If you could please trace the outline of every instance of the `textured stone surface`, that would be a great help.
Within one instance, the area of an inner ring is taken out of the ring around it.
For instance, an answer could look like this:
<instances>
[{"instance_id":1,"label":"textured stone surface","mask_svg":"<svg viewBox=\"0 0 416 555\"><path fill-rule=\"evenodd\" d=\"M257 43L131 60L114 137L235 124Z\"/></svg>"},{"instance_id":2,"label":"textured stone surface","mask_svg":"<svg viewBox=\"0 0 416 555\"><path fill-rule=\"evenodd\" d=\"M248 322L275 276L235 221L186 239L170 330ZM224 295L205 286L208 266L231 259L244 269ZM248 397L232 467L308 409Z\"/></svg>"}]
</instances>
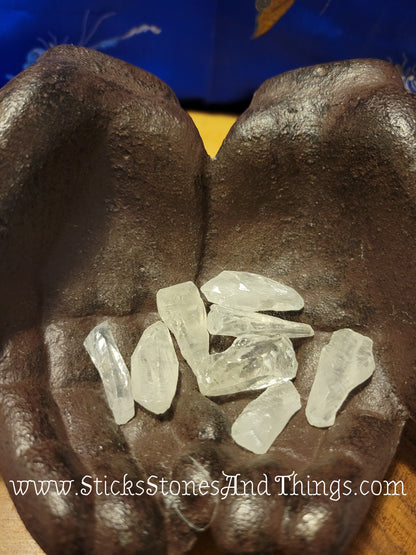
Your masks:
<instances>
[{"instance_id":1,"label":"textured stone surface","mask_svg":"<svg viewBox=\"0 0 416 555\"><path fill-rule=\"evenodd\" d=\"M104 388L108 403L112 411L117 424L124 424L134 417L134 404L129 371L119 351L108 323L104 322L92 329L83 343L100 375Z\"/></svg>"},{"instance_id":2,"label":"textured stone surface","mask_svg":"<svg viewBox=\"0 0 416 555\"><path fill-rule=\"evenodd\" d=\"M188 282L176 284L166 288L160 289L157 293L157 304L159 315L174 335L181 351L182 355L188 363L197 377L203 376L205 371L205 362L209 353L209 337L206 325L206 310L198 289L193 282Z\"/></svg>"},{"instance_id":3,"label":"textured stone surface","mask_svg":"<svg viewBox=\"0 0 416 555\"><path fill-rule=\"evenodd\" d=\"M281 433L290 419L301 407L300 396L291 380L283 383L270 386L254 400L247 405L232 425L231 434L236 443L248 450L257 454L262 454L266 453L279 434Z\"/></svg>"},{"instance_id":4,"label":"textured stone surface","mask_svg":"<svg viewBox=\"0 0 416 555\"><path fill-rule=\"evenodd\" d=\"M214 304L210 306L207 318L207 328L209 333L221 335L236 336L244 334L257 334L265 336L277 336L283 334L291 338L308 337L313 336L313 330L310 325L294 321L289 321L276 317L259 313L226 308L219 305Z\"/></svg>"},{"instance_id":5,"label":"textured stone surface","mask_svg":"<svg viewBox=\"0 0 416 555\"><path fill-rule=\"evenodd\" d=\"M161 322L156 322L145 329L131 357L131 383L133 399L148 410L156 414L162 414L168 410L171 404L177 388L179 364L168 328Z\"/></svg>"},{"instance_id":6,"label":"textured stone surface","mask_svg":"<svg viewBox=\"0 0 416 555\"><path fill-rule=\"evenodd\" d=\"M249 272L223 270L219 275L214 277L202 285L201 289L207 300L225 307L253 311L265 311L269 310L280 311L300 310L303 306L303 299L294 289L267 277Z\"/></svg>"},{"instance_id":7,"label":"textured stone surface","mask_svg":"<svg viewBox=\"0 0 416 555\"><path fill-rule=\"evenodd\" d=\"M206 373L199 381L199 386L202 393L209 396L227 395L244 391L261 389L276 383L286 381L296 376L298 365L292 343L287 337L283 336L273 338L256 335L240 335L227 350L221 353L210 355L206 365Z\"/></svg>"},{"instance_id":8,"label":"textured stone surface","mask_svg":"<svg viewBox=\"0 0 416 555\"><path fill-rule=\"evenodd\" d=\"M72 47L60 47L43 55L36 64L7 84L0 93L0 285L7 294L0 297L0 470L4 479L75 480L86 474L119 481L126 472L134 482L153 474L198 481L218 479L225 486L222 471L258 482L265 474L292 472L322 480L381 480L395 452L403 423L416 409L416 308L414 239L416 232L414 179L416 99L403 89L399 74L388 63L372 60L347 61L297 70L269 80L257 91L249 108L234 125L215 160L208 160L196 129L167 86L149 74L98 53ZM157 319L155 297L157 289L189 280L202 284L226 268L238 268L290 284L306 299L301 320L314 326L315 338L298 342L296 386L305 405L321 350L333 330L351 327L372 338L377 367L369 384L352 397L332 427L323 430L307 425L303 409L294 415L267 456L245 452L231 441L229 427L247 403L246 394L216 403L198 393L195 376L180 358L179 390L168 419L137 410L135 418L121 428L115 424L83 342L90 330L105 318L114 326L114 336L125 361L132 353L141 332ZM318 496L248 496L184 499L180 509L189 521L200 528L207 524L221 552L332 554L343 550L359 528L371 502L370 496L343 496L337 503ZM66 497L26 495L13 497L25 524L46 552L181 553L190 548L197 535L160 496L76 496L75 491Z\"/></svg>"},{"instance_id":9,"label":"textured stone surface","mask_svg":"<svg viewBox=\"0 0 416 555\"><path fill-rule=\"evenodd\" d=\"M351 391L370 377L375 369L375 363L372 350L373 342L370 338L349 329L342 329L333 333L330 342L322 349L316 374L309 396L306 408L306 416L309 423L320 428L334 425L336 414Z\"/></svg>"}]
</instances>

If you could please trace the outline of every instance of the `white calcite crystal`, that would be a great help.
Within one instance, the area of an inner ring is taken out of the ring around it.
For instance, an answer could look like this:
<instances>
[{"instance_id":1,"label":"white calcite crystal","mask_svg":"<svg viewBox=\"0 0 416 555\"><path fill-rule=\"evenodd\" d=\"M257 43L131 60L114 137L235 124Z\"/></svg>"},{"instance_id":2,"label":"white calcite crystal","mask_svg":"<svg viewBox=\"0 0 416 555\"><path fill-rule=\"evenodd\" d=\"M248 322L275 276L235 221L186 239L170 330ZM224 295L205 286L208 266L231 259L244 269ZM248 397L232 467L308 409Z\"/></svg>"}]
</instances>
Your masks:
<instances>
[{"instance_id":1,"label":"white calcite crystal","mask_svg":"<svg viewBox=\"0 0 416 555\"><path fill-rule=\"evenodd\" d=\"M143 333L131 358L131 381L134 400L148 410L156 414L164 414L170 407L176 391L178 379L178 361L169 331L165 324L159 321L148 327Z\"/></svg>"},{"instance_id":2,"label":"white calcite crystal","mask_svg":"<svg viewBox=\"0 0 416 555\"><path fill-rule=\"evenodd\" d=\"M300 397L295 387L290 380L281 384L277 384L270 387L247 405L232 425L231 432L232 437L236 443L250 451L257 454L262 454L266 453L276 438L282 431L291 418L301 407Z\"/></svg>"},{"instance_id":3,"label":"white calcite crystal","mask_svg":"<svg viewBox=\"0 0 416 555\"><path fill-rule=\"evenodd\" d=\"M198 289L194 283L189 281L161 289L157 293L157 306L160 317L174 335L183 356L195 374L199 379L204 373L206 360L209 354L209 337L206 325L206 310Z\"/></svg>"},{"instance_id":4,"label":"white calcite crystal","mask_svg":"<svg viewBox=\"0 0 416 555\"><path fill-rule=\"evenodd\" d=\"M84 345L90 356L101 377L108 403L112 411L117 424L123 424L129 421L134 415L134 401L132 395L130 379L130 375L125 363L117 347L108 322L103 322L92 330L84 341Z\"/></svg>"},{"instance_id":5,"label":"white calcite crystal","mask_svg":"<svg viewBox=\"0 0 416 555\"><path fill-rule=\"evenodd\" d=\"M293 289L271 279L252 273L246 272L224 271L204 284L201 289L208 301L230 308L241 310L256 311L265 311L269 310L280 311L284 311L299 310L303 308L304 302L301 296Z\"/></svg>"},{"instance_id":6,"label":"white calcite crystal","mask_svg":"<svg viewBox=\"0 0 416 555\"><path fill-rule=\"evenodd\" d=\"M206 371L206 376L198 381L200 390L204 395L211 396L229 395L243 391L262 389L276 383L281 383L295 377L298 365L292 343L287 337L283 336L273 338L254 335L242 335L236 339L228 349L221 353L210 355Z\"/></svg>"},{"instance_id":7,"label":"white calcite crystal","mask_svg":"<svg viewBox=\"0 0 416 555\"><path fill-rule=\"evenodd\" d=\"M317 427L327 427L334 424L336 414L351 391L370 377L374 371L375 363L372 351L373 343L371 339L350 329L342 329L333 333L329 343L322 349L315 378L309 396L306 409L306 416L309 423Z\"/></svg>"},{"instance_id":8,"label":"white calcite crystal","mask_svg":"<svg viewBox=\"0 0 416 555\"><path fill-rule=\"evenodd\" d=\"M210 308L207 318L207 326L209 333L216 335L226 335L236 337L243 334L258 334L264 336L270 336L285 335L292 338L309 337L315 335L312 327L308 324L285 320L272 316L255 312L251 312L223 307L214 303Z\"/></svg>"}]
</instances>

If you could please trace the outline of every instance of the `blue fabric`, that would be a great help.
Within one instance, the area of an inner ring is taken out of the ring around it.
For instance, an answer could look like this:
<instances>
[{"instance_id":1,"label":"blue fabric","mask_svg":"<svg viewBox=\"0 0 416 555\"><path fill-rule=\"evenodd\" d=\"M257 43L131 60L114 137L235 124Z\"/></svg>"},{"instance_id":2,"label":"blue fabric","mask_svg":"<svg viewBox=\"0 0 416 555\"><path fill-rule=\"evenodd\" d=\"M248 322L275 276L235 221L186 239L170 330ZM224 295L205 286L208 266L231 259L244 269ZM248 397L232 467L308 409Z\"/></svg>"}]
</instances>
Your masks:
<instances>
[{"instance_id":1,"label":"blue fabric","mask_svg":"<svg viewBox=\"0 0 416 555\"><path fill-rule=\"evenodd\" d=\"M228 103L247 99L265 79L287 70L311 64L358 57L375 57L391 61L401 66L409 89L416 90L413 70L416 63L416 0L367 0L298 0L270 32L257 39L252 39L256 13L253 0L118 0L73 0L69 3L58 0L0 0L0 85L29 65L50 45L64 43L79 44L95 48L148 70L167 82L181 100L201 100L207 103Z\"/></svg>"}]
</instances>

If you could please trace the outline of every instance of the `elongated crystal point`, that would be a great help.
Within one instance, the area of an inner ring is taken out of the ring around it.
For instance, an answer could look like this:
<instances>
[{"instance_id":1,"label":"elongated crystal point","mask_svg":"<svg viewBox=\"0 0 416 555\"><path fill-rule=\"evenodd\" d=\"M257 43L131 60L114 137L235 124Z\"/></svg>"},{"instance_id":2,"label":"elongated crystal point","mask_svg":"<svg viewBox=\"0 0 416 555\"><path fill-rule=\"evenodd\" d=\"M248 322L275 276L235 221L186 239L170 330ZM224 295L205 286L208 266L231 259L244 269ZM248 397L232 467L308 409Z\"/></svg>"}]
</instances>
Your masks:
<instances>
[{"instance_id":1,"label":"elongated crystal point","mask_svg":"<svg viewBox=\"0 0 416 555\"><path fill-rule=\"evenodd\" d=\"M116 344L108 322L103 322L92 330L84 341L84 345L100 375L102 380L108 404L113 412L114 418L117 424L123 424L129 421L134 415L134 402L131 391L130 374Z\"/></svg>"},{"instance_id":2,"label":"elongated crystal point","mask_svg":"<svg viewBox=\"0 0 416 555\"><path fill-rule=\"evenodd\" d=\"M245 335L237 338L226 351L210 356L206 371L206 376L198 382L201 393L208 396L228 395L243 391L261 389L276 383L281 383L295 377L298 365L292 343L287 337L283 336L273 338L254 335Z\"/></svg>"},{"instance_id":3,"label":"elongated crystal point","mask_svg":"<svg viewBox=\"0 0 416 555\"><path fill-rule=\"evenodd\" d=\"M206 310L198 289L194 283L189 281L161 289L157 293L157 306L160 317L174 335L183 356L197 377L201 377L204 373L206 360L209 355L209 337L206 325Z\"/></svg>"},{"instance_id":4,"label":"elongated crystal point","mask_svg":"<svg viewBox=\"0 0 416 555\"><path fill-rule=\"evenodd\" d=\"M327 427L334 424L336 414L351 391L370 377L374 371L375 363L372 351L372 339L350 329L342 329L333 333L329 343L322 349L315 378L311 389L306 408L306 416L309 423L317 427Z\"/></svg>"},{"instance_id":5,"label":"elongated crystal point","mask_svg":"<svg viewBox=\"0 0 416 555\"><path fill-rule=\"evenodd\" d=\"M139 404L155 414L163 414L170 407L177 388L178 376L178 361L169 331L165 324L161 322L155 322L144 331L131 358L131 377L133 397Z\"/></svg>"},{"instance_id":6,"label":"elongated crystal point","mask_svg":"<svg viewBox=\"0 0 416 555\"><path fill-rule=\"evenodd\" d=\"M207 318L207 326L209 333L216 335L227 335L236 337L245 334L257 334L271 337L281 335L285 335L292 338L309 337L315 335L312 327L308 324L285 320L269 315L259 313L227 308L213 303L210 308Z\"/></svg>"},{"instance_id":7,"label":"elongated crystal point","mask_svg":"<svg viewBox=\"0 0 416 555\"><path fill-rule=\"evenodd\" d=\"M252 273L246 272L224 271L204 284L201 289L208 301L233 309L252 311L265 311L269 310L280 311L300 310L304 307L304 302L301 296L293 289L271 279Z\"/></svg>"},{"instance_id":8,"label":"elongated crystal point","mask_svg":"<svg viewBox=\"0 0 416 555\"><path fill-rule=\"evenodd\" d=\"M293 415L301 408L300 397L295 387L290 380L284 383L273 385L248 404L232 425L231 432L232 437L237 444L257 454L262 454L266 453L279 434L280 434Z\"/></svg>"}]
</instances>

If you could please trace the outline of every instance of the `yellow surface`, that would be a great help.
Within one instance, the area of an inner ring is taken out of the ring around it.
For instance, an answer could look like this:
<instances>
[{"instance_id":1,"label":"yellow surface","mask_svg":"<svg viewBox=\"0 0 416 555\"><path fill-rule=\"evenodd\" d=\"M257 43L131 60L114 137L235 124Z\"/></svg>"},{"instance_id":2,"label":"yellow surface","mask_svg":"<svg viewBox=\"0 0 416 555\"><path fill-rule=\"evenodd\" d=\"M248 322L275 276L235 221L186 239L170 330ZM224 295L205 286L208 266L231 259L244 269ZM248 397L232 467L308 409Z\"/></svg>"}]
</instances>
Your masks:
<instances>
[{"instance_id":1,"label":"yellow surface","mask_svg":"<svg viewBox=\"0 0 416 555\"><path fill-rule=\"evenodd\" d=\"M4 483L0 477L0 554L15 555L40 555L44 553L28 532L20 518L9 496Z\"/></svg>"},{"instance_id":2,"label":"yellow surface","mask_svg":"<svg viewBox=\"0 0 416 555\"><path fill-rule=\"evenodd\" d=\"M403 497L377 497L372 505L368 516L361 530L350 549L347 555L411 555L416 554L416 424L410 423L407 427L396 456L387 476L388 480L403 480L407 495ZM28 533L11 501L4 484L0 479L0 554L17 555L38 555L43 553ZM208 154L214 157L229 129L235 120L235 116L218 114L214 115L197 112L190 112L192 117L206 146ZM216 555L217 551L208 533L200 538L192 551L192 555Z\"/></svg>"},{"instance_id":3,"label":"yellow surface","mask_svg":"<svg viewBox=\"0 0 416 555\"><path fill-rule=\"evenodd\" d=\"M222 143L230 128L236 120L237 116L226 114L210 114L202 112L190 111L189 113L199 131L204 143L206 150L210 157L215 157Z\"/></svg>"}]
</instances>

